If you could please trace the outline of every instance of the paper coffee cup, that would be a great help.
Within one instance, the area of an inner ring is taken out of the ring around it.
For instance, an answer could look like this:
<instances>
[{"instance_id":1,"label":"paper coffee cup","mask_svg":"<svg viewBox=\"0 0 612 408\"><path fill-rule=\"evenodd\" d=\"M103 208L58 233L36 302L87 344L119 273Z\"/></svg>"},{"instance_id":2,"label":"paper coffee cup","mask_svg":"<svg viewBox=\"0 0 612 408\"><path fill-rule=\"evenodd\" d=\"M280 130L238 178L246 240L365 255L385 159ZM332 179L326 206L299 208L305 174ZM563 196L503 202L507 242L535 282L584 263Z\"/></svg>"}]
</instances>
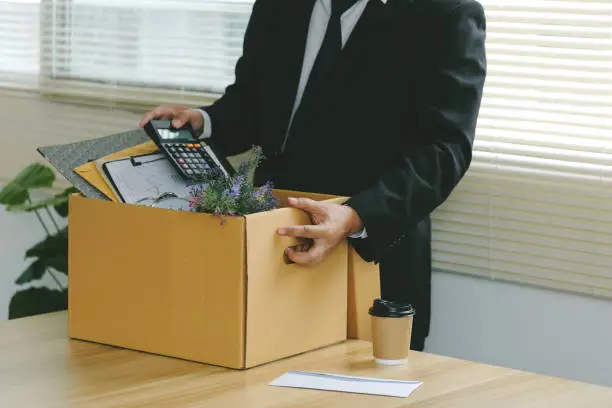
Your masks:
<instances>
[{"instance_id":1,"label":"paper coffee cup","mask_svg":"<svg viewBox=\"0 0 612 408\"><path fill-rule=\"evenodd\" d=\"M376 299L369 311L371 318L374 355L377 363L385 365L397 365L406 363L410 349L413 318L415 314L415 308L411 305L404 305L379 299Z\"/></svg>"}]
</instances>

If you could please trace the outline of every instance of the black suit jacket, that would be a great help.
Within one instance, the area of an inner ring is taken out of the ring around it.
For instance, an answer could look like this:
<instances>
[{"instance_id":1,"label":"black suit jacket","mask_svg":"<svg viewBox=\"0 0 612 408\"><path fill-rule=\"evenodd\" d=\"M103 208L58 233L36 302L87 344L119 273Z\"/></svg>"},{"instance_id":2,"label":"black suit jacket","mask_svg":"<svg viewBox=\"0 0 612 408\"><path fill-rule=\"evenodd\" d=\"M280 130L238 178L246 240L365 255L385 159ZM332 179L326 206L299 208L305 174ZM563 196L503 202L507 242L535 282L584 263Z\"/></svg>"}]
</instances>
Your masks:
<instances>
[{"instance_id":1,"label":"black suit jacket","mask_svg":"<svg viewBox=\"0 0 612 408\"><path fill-rule=\"evenodd\" d=\"M315 0L257 0L245 35L243 54L237 63L235 81L217 102L205 108L212 119L213 139L227 155L243 152L255 145L262 146L267 159L255 176L258 182L270 179L280 188L336 194L352 197L348 202L365 222L369 238L351 242L364 259L385 264L385 259L396 264L393 268L418 281L428 282L431 268L429 214L446 199L468 169L472 155L472 146L486 72L485 43L485 19L482 7L475 0L388 0L385 5L379 0L370 0L331 73L312 119L290 139L283 153L281 147L289 121L298 86L311 14ZM427 289L419 283L419 291Z\"/></svg>"}]
</instances>

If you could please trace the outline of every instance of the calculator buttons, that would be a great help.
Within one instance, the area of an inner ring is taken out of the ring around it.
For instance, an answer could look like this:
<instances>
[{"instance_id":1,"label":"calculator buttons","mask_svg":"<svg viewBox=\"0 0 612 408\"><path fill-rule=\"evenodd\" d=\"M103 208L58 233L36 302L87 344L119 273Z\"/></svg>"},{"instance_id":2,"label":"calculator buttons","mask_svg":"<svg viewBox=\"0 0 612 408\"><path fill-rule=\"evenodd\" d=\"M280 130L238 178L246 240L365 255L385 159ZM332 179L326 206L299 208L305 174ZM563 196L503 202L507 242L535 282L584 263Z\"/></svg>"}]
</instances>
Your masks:
<instances>
[{"instance_id":1,"label":"calculator buttons","mask_svg":"<svg viewBox=\"0 0 612 408\"><path fill-rule=\"evenodd\" d=\"M180 164L184 164L185 162L186 161L182 158L179 158L178 161Z\"/></svg>"},{"instance_id":2,"label":"calculator buttons","mask_svg":"<svg viewBox=\"0 0 612 408\"><path fill-rule=\"evenodd\" d=\"M201 145L199 144L195 144L194 147L199 149L200 147L201 149Z\"/></svg>"}]
</instances>

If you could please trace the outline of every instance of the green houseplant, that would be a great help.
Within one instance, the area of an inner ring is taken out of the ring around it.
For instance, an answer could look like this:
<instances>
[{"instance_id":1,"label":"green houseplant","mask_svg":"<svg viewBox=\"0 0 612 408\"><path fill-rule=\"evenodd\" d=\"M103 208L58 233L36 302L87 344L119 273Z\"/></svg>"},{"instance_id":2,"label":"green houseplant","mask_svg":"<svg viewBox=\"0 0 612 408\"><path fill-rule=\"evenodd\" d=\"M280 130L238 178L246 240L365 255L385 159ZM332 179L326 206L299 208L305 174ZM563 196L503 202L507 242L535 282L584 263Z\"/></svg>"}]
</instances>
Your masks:
<instances>
[{"instance_id":1,"label":"green houseplant","mask_svg":"<svg viewBox=\"0 0 612 408\"><path fill-rule=\"evenodd\" d=\"M65 218L68 214L68 196L77 190L69 188L51 197L36 202L32 199L34 191L53 187L55 180L55 175L52 169L44 165L36 163L28 166L22 171L0 191L0 202L8 212L23 213L33 213L38 219L45 234L44 239L26 251L25 258L32 261L26 269L14 282L21 287L12 297L9 307L9 319L24 317L66 309L68 301L67 288L63 286L58 278L59 274L68 274L68 232L66 227L60 228L56 220L57 217ZM55 288L40 287L39 282L48 274L53 280ZM41 213L46 212L49 221L45 222Z\"/></svg>"}]
</instances>

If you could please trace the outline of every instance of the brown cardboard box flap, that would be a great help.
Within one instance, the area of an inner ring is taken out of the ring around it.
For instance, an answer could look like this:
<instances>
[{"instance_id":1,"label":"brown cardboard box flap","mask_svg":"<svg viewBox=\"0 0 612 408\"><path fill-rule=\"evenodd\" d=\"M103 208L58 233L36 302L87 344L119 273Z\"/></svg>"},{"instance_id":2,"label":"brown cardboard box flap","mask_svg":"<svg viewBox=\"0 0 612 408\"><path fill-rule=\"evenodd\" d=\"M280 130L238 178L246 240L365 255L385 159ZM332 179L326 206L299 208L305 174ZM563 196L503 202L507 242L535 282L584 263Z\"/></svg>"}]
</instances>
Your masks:
<instances>
[{"instance_id":1,"label":"brown cardboard box flap","mask_svg":"<svg viewBox=\"0 0 612 408\"><path fill-rule=\"evenodd\" d=\"M286 247L295 245L295 240L288 237L281 237L276 234L276 228L285 225L301 225L309 223L308 214L292 208L284 208L271 212L255 214L247 216L247 293L246 366L251 367L268 361L274 356L287 357L307 350L346 340L346 318L347 302L346 290L347 284L347 244L342 244L321 264L315 268L305 267L294 264L288 265L284 262L283 253Z\"/></svg>"}]
</instances>

